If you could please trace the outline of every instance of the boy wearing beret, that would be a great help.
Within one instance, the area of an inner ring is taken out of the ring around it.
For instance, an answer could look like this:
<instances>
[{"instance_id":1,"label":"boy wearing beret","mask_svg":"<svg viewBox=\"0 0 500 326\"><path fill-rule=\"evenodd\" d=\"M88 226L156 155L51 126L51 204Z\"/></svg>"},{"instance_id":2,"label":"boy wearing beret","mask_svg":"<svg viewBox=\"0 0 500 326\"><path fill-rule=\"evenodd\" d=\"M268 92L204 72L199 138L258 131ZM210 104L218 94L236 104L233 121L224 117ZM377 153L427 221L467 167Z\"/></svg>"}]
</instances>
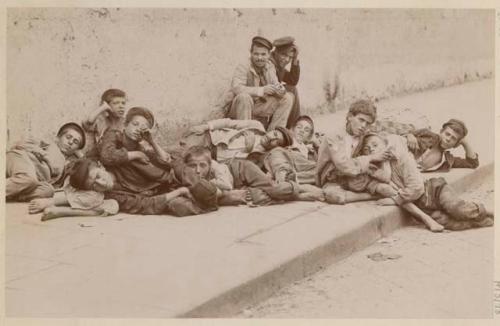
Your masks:
<instances>
[{"instance_id":1,"label":"boy wearing beret","mask_svg":"<svg viewBox=\"0 0 500 326\"><path fill-rule=\"evenodd\" d=\"M298 57L299 52L298 47L294 44L295 39L290 36L279 38L273 41L274 49L271 53L270 61L275 65L278 79L279 82L283 84L286 90L294 95L294 100L290 114L287 123L287 128L291 128L300 115L300 104L297 87L300 77L300 67ZM285 68L290 64L290 69Z\"/></svg>"},{"instance_id":2,"label":"boy wearing beret","mask_svg":"<svg viewBox=\"0 0 500 326\"><path fill-rule=\"evenodd\" d=\"M105 132L99 143L97 144L95 152L89 155L97 156L99 161L111 172L116 176L116 183L122 190L134 193L146 193L153 194L163 189L170 186L171 180L169 172L171 159L169 154L162 149L151 135L151 129L154 125L154 117L151 111L142 107L136 107L129 109L125 117L124 126L123 130L109 129ZM146 141L151 147L152 151L145 151L140 144L141 141Z\"/></svg>"},{"instance_id":3,"label":"boy wearing beret","mask_svg":"<svg viewBox=\"0 0 500 326\"><path fill-rule=\"evenodd\" d=\"M453 168L477 168L479 165L478 155L472 148L465 138L468 132L464 122L457 119L450 119L448 122L444 123L439 134L433 132L427 129L422 129L406 134L409 150L413 153L422 172L447 172ZM448 151L461 145L465 152L465 158L455 156Z\"/></svg>"},{"instance_id":4,"label":"boy wearing beret","mask_svg":"<svg viewBox=\"0 0 500 326\"><path fill-rule=\"evenodd\" d=\"M231 86L232 97L230 101L230 107L228 113L228 117L232 119L243 120L257 119L265 124L268 130L272 130L278 127L286 127L293 103L293 94L287 91L278 79L275 66L270 60L270 53L273 47L272 43L268 40L259 36L255 36L252 40L250 51L250 60L246 63L237 66L233 75Z\"/></svg>"},{"instance_id":5,"label":"boy wearing beret","mask_svg":"<svg viewBox=\"0 0 500 326\"><path fill-rule=\"evenodd\" d=\"M78 124L70 122L65 124L59 129L55 141L47 141L31 139L14 144L7 152L6 157L6 196L7 200L21 201L28 201L35 198L45 198L53 196L54 188L61 187L66 176L66 167L69 162L79 156L79 152L85 145L85 134L82 128Z\"/></svg>"}]
</instances>

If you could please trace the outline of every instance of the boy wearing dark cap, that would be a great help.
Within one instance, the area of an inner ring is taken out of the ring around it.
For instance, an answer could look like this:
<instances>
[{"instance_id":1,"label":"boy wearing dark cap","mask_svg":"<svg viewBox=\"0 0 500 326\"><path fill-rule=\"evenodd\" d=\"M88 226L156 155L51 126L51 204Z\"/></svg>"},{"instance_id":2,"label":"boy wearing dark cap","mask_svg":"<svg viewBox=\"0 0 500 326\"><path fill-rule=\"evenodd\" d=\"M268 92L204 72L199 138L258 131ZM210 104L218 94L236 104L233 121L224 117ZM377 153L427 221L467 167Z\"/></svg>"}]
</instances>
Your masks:
<instances>
[{"instance_id":1,"label":"boy wearing dark cap","mask_svg":"<svg viewBox=\"0 0 500 326\"><path fill-rule=\"evenodd\" d=\"M286 90L294 95L294 100L290 114L287 123L287 128L291 128L300 115L300 105L297 87L300 77L300 68L298 56L299 52L298 48L295 43L295 39L291 36L287 36L276 39L273 43L274 49L271 53L270 61L275 65L278 79L279 82L283 84ZM285 68L290 64L290 69Z\"/></svg>"},{"instance_id":2,"label":"boy wearing dark cap","mask_svg":"<svg viewBox=\"0 0 500 326\"><path fill-rule=\"evenodd\" d=\"M250 50L250 60L246 63L237 66L233 75L231 86L231 91L233 95L228 113L228 117L232 119L244 120L257 119L266 124L268 130L272 130L279 126L286 127L288 119L293 103L293 94L287 91L279 81L277 75L275 66L270 60L270 53L273 47L272 43L268 40L259 36L252 38L252 44Z\"/></svg>"},{"instance_id":3,"label":"boy wearing dark cap","mask_svg":"<svg viewBox=\"0 0 500 326\"><path fill-rule=\"evenodd\" d=\"M87 147L87 151L92 150L102 137L104 133L107 129L123 130L126 100L126 93L119 89L107 89L101 96L100 106L89 114L83 121L82 125L87 134L88 142Z\"/></svg>"},{"instance_id":4,"label":"boy wearing dark cap","mask_svg":"<svg viewBox=\"0 0 500 326\"><path fill-rule=\"evenodd\" d=\"M154 125L154 117L151 111L142 107L136 107L129 109L125 117L123 130L108 129L96 147L97 156L100 162L111 172L116 176L116 183L122 190L134 193L145 193L154 194L162 188L168 187L171 180L169 175L171 158L169 154L160 147L151 135L151 129ZM139 143L144 140L149 144L153 150L149 151L145 151Z\"/></svg>"},{"instance_id":5,"label":"boy wearing dark cap","mask_svg":"<svg viewBox=\"0 0 500 326\"><path fill-rule=\"evenodd\" d=\"M63 125L58 131L55 141L49 142L41 140L29 139L15 144L7 151L6 160L6 196L7 200L23 201L28 201L35 198L45 198L53 196L54 187L61 187L66 176L66 165L72 160L79 156L78 152L85 146L85 134L82 128L78 124L70 122Z\"/></svg>"},{"instance_id":6,"label":"boy wearing dark cap","mask_svg":"<svg viewBox=\"0 0 500 326\"><path fill-rule=\"evenodd\" d=\"M450 119L448 122L444 123L439 134L433 132L427 129L421 129L405 135L408 143L409 150L413 153L422 172L447 172L453 168L477 168L479 165L478 155L466 140L468 131L464 123L457 119ZM465 152L465 158L455 156L448 151L461 145Z\"/></svg>"}]
</instances>

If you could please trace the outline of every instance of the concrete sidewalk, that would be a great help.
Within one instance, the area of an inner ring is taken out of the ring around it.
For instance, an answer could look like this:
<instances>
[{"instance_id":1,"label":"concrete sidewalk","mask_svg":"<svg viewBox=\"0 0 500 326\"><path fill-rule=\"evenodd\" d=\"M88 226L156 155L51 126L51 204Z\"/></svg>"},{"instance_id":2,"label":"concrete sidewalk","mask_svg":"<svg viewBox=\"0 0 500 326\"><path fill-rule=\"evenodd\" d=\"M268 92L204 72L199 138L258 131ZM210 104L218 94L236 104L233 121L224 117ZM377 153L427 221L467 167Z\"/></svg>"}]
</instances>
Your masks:
<instances>
[{"instance_id":1,"label":"concrete sidewalk","mask_svg":"<svg viewBox=\"0 0 500 326\"><path fill-rule=\"evenodd\" d=\"M377 207L371 203L360 203L343 206L328 205L323 203L289 203L284 205L255 208L228 207L210 214L179 219L165 216L135 216L122 214L106 218L76 218L60 219L42 223L39 215L27 215L27 204L8 204L6 218L6 312L8 317L113 317L117 318L144 317L156 318L182 316L229 316L245 306L262 300L279 288L310 274L366 246L404 224L405 219L397 207ZM493 82L488 80L379 103L382 112L401 105L409 107L427 97L429 106L418 110L438 119L432 121L433 126L453 115L478 124L470 127L470 140L480 154L481 166L478 170L455 170L445 176L449 181L463 190L470 182L492 176L493 148L485 136L493 131ZM318 127L329 121L345 122L345 111L318 120ZM467 106L472 103L482 104L487 114L479 115ZM433 107L433 103L447 103L448 116L441 118L442 111ZM462 115L468 110L469 117Z\"/></svg>"}]
</instances>

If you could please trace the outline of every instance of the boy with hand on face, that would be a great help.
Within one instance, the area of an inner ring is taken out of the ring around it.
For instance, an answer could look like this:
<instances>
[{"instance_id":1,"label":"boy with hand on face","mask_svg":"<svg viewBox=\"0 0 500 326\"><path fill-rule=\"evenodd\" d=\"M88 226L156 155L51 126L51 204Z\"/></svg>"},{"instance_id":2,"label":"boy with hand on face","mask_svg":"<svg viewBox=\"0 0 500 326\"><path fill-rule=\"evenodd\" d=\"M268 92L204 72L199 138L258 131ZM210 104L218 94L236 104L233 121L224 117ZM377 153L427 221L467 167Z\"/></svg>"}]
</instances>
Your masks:
<instances>
[{"instance_id":1,"label":"boy with hand on face","mask_svg":"<svg viewBox=\"0 0 500 326\"><path fill-rule=\"evenodd\" d=\"M87 134L88 142L87 147L88 151L92 150L102 137L105 131L109 129L115 129L119 130L123 129L126 101L126 93L119 89L108 89L101 95L101 103L99 107L93 111L83 120L82 125Z\"/></svg>"},{"instance_id":2,"label":"boy with hand on face","mask_svg":"<svg viewBox=\"0 0 500 326\"><path fill-rule=\"evenodd\" d=\"M123 130L109 129L105 132L102 138L96 147L97 156L106 168L116 176L116 182L123 190L134 193L143 193L154 194L165 186L169 187L171 180L169 173L171 165L171 158L169 154L162 149L151 135L150 131L154 124L154 117L151 111L145 108L139 107L130 108L126 115ZM141 141L146 141L151 147L152 151L145 151L140 144Z\"/></svg>"}]
</instances>

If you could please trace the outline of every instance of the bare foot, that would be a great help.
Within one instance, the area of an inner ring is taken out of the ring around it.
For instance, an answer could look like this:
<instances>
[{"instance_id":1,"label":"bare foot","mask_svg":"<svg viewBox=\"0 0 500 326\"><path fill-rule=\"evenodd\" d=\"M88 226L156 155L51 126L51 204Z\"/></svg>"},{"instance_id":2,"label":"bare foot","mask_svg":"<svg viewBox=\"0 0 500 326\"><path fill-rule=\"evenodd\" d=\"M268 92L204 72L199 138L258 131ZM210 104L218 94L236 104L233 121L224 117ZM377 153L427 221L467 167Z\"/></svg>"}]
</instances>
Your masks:
<instances>
[{"instance_id":1,"label":"bare foot","mask_svg":"<svg viewBox=\"0 0 500 326\"><path fill-rule=\"evenodd\" d=\"M444 228L445 227L438 223L430 223L428 226L429 229L433 232L443 232Z\"/></svg>"},{"instance_id":2,"label":"bare foot","mask_svg":"<svg viewBox=\"0 0 500 326\"><path fill-rule=\"evenodd\" d=\"M41 198L37 199L34 199L29 202L28 207L29 214L34 214L42 212L44 209L52 205L53 205L53 199L51 198Z\"/></svg>"},{"instance_id":3,"label":"bare foot","mask_svg":"<svg viewBox=\"0 0 500 326\"><path fill-rule=\"evenodd\" d=\"M43 210L43 215L42 213L41 221L45 221L61 217L57 213L54 206L49 206Z\"/></svg>"}]
</instances>

